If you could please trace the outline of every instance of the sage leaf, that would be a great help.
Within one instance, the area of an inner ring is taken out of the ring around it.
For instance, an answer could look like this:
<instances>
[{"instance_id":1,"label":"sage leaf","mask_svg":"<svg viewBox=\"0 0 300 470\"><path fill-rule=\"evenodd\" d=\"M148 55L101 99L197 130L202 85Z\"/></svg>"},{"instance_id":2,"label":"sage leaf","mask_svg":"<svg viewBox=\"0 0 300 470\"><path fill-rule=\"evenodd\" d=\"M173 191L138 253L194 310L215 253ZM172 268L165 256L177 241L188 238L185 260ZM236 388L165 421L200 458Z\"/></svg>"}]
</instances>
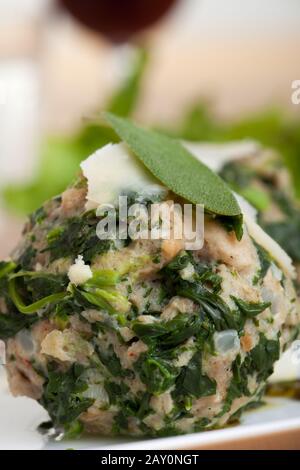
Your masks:
<instances>
[{"instance_id":1,"label":"sage leaf","mask_svg":"<svg viewBox=\"0 0 300 470\"><path fill-rule=\"evenodd\" d=\"M174 193L195 204L202 204L207 212L219 216L238 220L239 229L234 229L241 239L241 231L242 217L241 210L236 199L227 184L216 174L205 165L199 161L182 146L180 142L157 132L138 127L128 119L121 118L111 113L105 113L105 118L117 134L155 177Z\"/></svg>"}]
</instances>

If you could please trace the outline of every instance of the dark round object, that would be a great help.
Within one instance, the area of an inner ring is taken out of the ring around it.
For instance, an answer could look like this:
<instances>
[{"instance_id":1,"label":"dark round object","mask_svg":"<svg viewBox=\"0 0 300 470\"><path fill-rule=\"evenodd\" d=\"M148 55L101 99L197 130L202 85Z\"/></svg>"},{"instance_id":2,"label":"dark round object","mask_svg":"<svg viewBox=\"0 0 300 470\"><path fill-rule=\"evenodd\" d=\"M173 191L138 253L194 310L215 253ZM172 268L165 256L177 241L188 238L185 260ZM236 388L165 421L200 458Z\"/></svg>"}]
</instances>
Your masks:
<instances>
[{"instance_id":1,"label":"dark round object","mask_svg":"<svg viewBox=\"0 0 300 470\"><path fill-rule=\"evenodd\" d=\"M153 24L167 12L178 0L58 0L74 17L87 27L104 35L115 41L126 41L129 37Z\"/></svg>"}]
</instances>

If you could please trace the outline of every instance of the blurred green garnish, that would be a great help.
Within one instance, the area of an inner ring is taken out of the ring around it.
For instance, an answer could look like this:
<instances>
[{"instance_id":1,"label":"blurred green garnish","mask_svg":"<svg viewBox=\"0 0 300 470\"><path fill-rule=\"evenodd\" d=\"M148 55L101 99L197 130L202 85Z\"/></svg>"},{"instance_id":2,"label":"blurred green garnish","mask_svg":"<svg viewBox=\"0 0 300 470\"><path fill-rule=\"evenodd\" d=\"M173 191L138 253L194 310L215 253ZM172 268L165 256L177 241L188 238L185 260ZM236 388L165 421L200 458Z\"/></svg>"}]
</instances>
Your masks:
<instances>
[{"instance_id":1,"label":"blurred green garnish","mask_svg":"<svg viewBox=\"0 0 300 470\"><path fill-rule=\"evenodd\" d=\"M213 115L209 104L203 102L196 105L185 114L180 124L176 128L172 126L160 130L171 136L193 141L223 142L248 138L257 140L266 146L279 150L291 174L296 196L300 199L300 119L288 119L280 109L271 109L231 123L224 123L220 121ZM110 142L118 141L117 137L112 130L101 123L91 122L84 124L81 130L71 137L51 137L46 139L43 144L41 150L39 171L32 183L20 186L10 185L5 188L3 194L5 202L9 209L20 214L29 213L41 206L44 201L62 192L78 174L80 162L96 150ZM140 50L137 54L131 72L115 93L108 101L106 110L123 117L131 117L136 108L147 63L147 52ZM250 198L256 207L263 209L270 202L256 194L251 194Z\"/></svg>"},{"instance_id":2,"label":"blurred green garnish","mask_svg":"<svg viewBox=\"0 0 300 470\"><path fill-rule=\"evenodd\" d=\"M130 73L127 78L121 86L112 97L109 101L107 107L107 111L122 117L129 117L134 111L138 101L141 89L142 80L147 63L148 55L146 50L140 49L142 50L137 51L137 55L134 61L133 67Z\"/></svg>"}]
</instances>

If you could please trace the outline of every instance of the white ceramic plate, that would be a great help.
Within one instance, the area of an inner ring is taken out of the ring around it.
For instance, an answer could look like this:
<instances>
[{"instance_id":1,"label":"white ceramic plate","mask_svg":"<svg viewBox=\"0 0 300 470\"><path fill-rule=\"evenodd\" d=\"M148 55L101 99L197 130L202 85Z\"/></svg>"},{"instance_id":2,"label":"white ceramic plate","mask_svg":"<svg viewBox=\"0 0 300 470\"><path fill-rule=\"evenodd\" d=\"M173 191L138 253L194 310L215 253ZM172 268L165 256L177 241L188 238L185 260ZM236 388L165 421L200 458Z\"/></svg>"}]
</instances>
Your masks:
<instances>
[{"instance_id":1,"label":"white ceramic plate","mask_svg":"<svg viewBox=\"0 0 300 470\"><path fill-rule=\"evenodd\" d=\"M37 450L42 449L92 449L96 450L107 449L168 449L186 449L219 448L223 445L230 448L230 443L236 443L246 439L256 438L262 443L271 436L277 433L285 434L290 433L296 433L296 442L300 442L300 402L286 399L268 399L268 404L260 409L247 413L244 417L240 425L219 430L169 438L144 440L130 439L106 439L101 437L83 438L79 440L55 442L48 439L37 431L37 426L48 419L47 413L34 401L26 398L13 398L9 394L3 369L0 376L0 449L10 449L14 450L27 449Z\"/></svg>"}]
</instances>

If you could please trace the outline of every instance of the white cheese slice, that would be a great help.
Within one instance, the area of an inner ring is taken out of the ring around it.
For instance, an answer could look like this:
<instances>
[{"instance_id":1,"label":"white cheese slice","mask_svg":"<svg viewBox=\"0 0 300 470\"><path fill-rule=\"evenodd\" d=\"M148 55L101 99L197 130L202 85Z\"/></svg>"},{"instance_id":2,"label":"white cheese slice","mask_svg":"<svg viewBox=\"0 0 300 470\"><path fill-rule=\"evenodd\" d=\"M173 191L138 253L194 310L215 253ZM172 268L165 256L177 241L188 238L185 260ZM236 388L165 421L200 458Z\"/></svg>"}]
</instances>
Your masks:
<instances>
[{"instance_id":1,"label":"white cheese slice","mask_svg":"<svg viewBox=\"0 0 300 470\"><path fill-rule=\"evenodd\" d=\"M156 194L165 191L163 187L139 161L129 150L125 144L109 144L97 151L92 155L81 163L81 168L88 183L88 189L86 210L97 208L101 204L116 204L120 195L130 191L135 191L142 195L147 195Z\"/></svg>"},{"instance_id":2,"label":"white cheese slice","mask_svg":"<svg viewBox=\"0 0 300 470\"><path fill-rule=\"evenodd\" d=\"M199 160L205 164L215 172L219 172L225 164L229 162L246 158L256 155L262 148L260 144L253 140L245 139L245 140L219 144L202 142L200 143L196 142L182 141L183 146L195 156Z\"/></svg>"},{"instance_id":3,"label":"white cheese slice","mask_svg":"<svg viewBox=\"0 0 300 470\"><path fill-rule=\"evenodd\" d=\"M244 216L244 221L246 225L249 235L261 246L268 252L269 252L276 261L284 273L292 278L296 278L296 271L291 258L289 256L280 246L277 242L273 239L258 225L257 220L257 212L255 208L250 204L241 196L236 194L237 199L241 209Z\"/></svg>"},{"instance_id":4,"label":"white cheese slice","mask_svg":"<svg viewBox=\"0 0 300 470\"><path fill-rule=\"evenodd\" d=\"M285 251L281 248L279 244L268 235L252 218L245 214L244 215L244 219L249 235L273 257L286 275L291 277L292 279L296 278L296 270L293 264L292 260Z\"/></svg>"},{"instance_id":5,"label":"white cheese slice","mask_svg":"<svg viewBox=\"0 0 300 470\"><path fill-rule=\"evenodd\" d=\"M268 381L272 383L276 383L282 381L289 381L294 380L300 377L300 363L296 364L292 359L292 353L291 349L287 350L281 357L279 361L277 361L275 365L274 372Z\"/></svg>"},{"instance_id":6,"label":"white cheese slice","mask_svg":"<svg viewBox=\"0 0 300 470\"><path fill-rule=\"evenodd\" d=\"M241 209L242 213L250 218L255 222L257 222L257 218L258 214L257 210L243 197L242 196L235 193L234 194L238 202Z\"/></svg>"}]
</instances>

